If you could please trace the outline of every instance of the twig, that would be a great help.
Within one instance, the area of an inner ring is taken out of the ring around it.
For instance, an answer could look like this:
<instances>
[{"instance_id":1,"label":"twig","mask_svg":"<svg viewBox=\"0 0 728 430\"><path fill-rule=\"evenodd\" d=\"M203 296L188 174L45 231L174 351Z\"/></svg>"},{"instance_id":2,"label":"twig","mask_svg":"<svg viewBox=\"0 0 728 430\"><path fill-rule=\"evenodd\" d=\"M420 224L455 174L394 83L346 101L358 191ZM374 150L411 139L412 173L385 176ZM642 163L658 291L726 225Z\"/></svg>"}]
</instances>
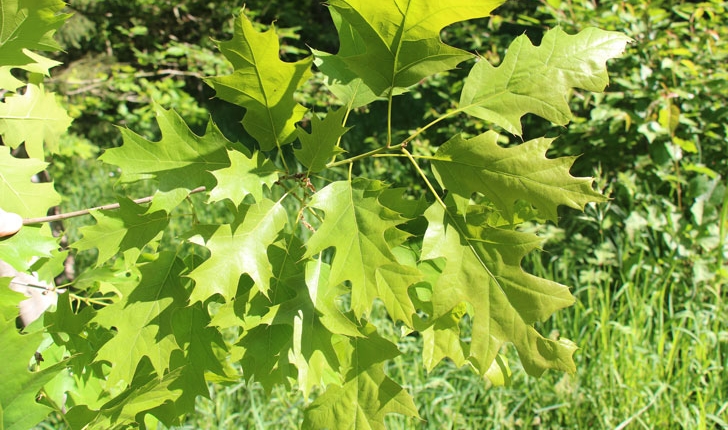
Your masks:
<instances>
[{"instance_id":1,"label":"twig","mask_svg":"<svg viewBox=\"0 0 728 430\"><path fill-rule=\"evenodd\" d=\"M88 215L91 211L98 210L111 210L118 209L121 205L119 203L115 203L87 209L43 217L23 219L23 225L39 224L49 222L58 221L80 216ZM148 196L134 200L133 201L135 204L141 204L150 202L153 198L153 196ZM206 191L206 187L202 186L190 191L189 195Z\"/></svg>"}]
</instances>

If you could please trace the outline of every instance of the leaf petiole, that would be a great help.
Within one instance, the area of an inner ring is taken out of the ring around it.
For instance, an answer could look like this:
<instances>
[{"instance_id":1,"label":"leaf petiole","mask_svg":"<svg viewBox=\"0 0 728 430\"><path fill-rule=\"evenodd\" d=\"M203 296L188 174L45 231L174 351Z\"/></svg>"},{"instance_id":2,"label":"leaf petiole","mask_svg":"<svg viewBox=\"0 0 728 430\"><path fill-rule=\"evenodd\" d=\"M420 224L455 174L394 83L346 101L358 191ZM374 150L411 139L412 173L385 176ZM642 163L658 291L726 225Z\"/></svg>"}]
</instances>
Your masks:
<instances>
[{"instance_id":1,"label":"leaf petiole","mask_svg":"<svg viewBox=\"0 0 728 430\"><path fill-rule=\"evenodd\" d=\"M417 162L415 158L406 148L402 147L401 150L405 156L406 156L417 171L420 176L424 181L430 191L438 202L443 208L443 209L447 210L447 206L444 202L440 197L438 192L436 191L434 187L420 167Z\"/></svg>"}]
</instances>

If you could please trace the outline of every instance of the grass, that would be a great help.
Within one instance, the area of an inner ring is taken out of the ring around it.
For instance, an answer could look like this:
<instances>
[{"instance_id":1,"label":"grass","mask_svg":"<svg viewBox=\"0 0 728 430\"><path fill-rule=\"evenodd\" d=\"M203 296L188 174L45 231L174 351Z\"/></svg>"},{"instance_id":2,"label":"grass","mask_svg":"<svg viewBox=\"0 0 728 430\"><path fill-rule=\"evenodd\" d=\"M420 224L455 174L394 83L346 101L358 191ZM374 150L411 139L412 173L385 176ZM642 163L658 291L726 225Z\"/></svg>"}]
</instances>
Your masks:
<instances>
[{"instance_id":1,"label":"grass","mask_svg":"<svg viewBox=\"0 0 728 430\"><path fill-rule=\"evenodd\" d=\"M577 372L572 375L549 371L539 379L525 374L512 347L504 349L513 373L511 385L495 388L466 368L457 369L450 363L442 363L429 375L425 374L419 353L421 340L414 335L398 340L404 354L388 365L388 373L414 396L422 421L392 415L386 418L387 427L393 429L425 429L528 428L661 429L680 428L701 429L728 428L728 306L725 299L725 279L718 276L710 283L694 283L684 259L654 246L652 232L629 238L621 229L604 225L601 213L592 209L583 219L599 226L597 244L578 234L571 236L552 253L531 256L525 265L532 273L570 285L577 301L574 306L558 313L539 327L540 332L551 337L563 336L574 341L580 347L575 356ZM300 427L305 402L301 396L281 389L266 395L259 386L242 384L228 387L212 386L212 400L203 399L198 402L197 411L182 428L205 428L295 429ZM394 329L383 315L376 321L382 331L394 337Z\"/></svg>"}]
</instances>

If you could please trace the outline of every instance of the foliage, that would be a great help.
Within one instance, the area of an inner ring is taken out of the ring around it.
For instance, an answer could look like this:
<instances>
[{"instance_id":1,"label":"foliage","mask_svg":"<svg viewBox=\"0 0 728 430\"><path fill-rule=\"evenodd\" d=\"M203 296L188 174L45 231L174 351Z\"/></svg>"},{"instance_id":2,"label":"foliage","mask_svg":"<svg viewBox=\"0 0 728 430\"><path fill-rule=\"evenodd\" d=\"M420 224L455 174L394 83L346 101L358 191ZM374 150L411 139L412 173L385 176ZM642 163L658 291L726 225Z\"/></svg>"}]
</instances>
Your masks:
<instances>
[{"instance_id":1,"label":"foliage","mask_svg":"<svg viewBox=\"0 0 728 430\"><path fill-rule=\"evenodd\" d=\"M409 145L436 123L466 113L520 135L522 115L530 112L563 125L570 115L562 93L576 87L599 92L607 84L605 62L622 51L629 39L621 34L591 28L570 36L558 28L547 32L537 48L523 36L515 40L499 68L478 61L465 80L460 104L413 131L394 129L394 105L407 104L409 87L474 57L439 40L440 29L454 22L488 16L502 1L461 2L443 6L434 1L400 4L334 0L329 6L341 40L338 54L315 51L317 63L344 106L327 114L308 131L296 126L306 112L294 95L307 79L313 58L282 62L274 31L260 33L243 13L235 18L232 39L217 45L232 66L229 74L206 79L221 98L246 109L241 123L252 138L242 143L229 141L210 118L202 136L194 133L175 111L151 105L162 139L153 142L131 131L123 131L123 146L106 150L101 160L121 168L120 186L147 181L157 190L149 206L119 195L117 208L92 210L96 224L82 229L82 238L69 245L79 252L96 248L97 262L68 285L74 293L61 294L56 311L8 340L14 345L34 337L47 339L41 351L54 378L44 386L39 403L59 412L70 428L172 425L193 408L196 396L208 396L207 379L258 381L266 391L294 384L307 396L316 396L304 413L303 428L363 427L382 428L387 413L419 417L411 395L385 372L387 363L401 355L397 345L382 335L372 316L379 300L404 336L423 336L423 361L429 370L446 358L497 384L511 375L500 349L506 343L513 344L527 374L538 375L549 369L574 371L573 342L542 336L534 326L574 301L566 286L527 273L520 267L524 257L539 246L540 238L520 229L524 221L554 220L561 204L579 209L603 198L591 188L592 180L569 175L572 157L547 159L548 138L505 149L498 142L509 139L490 132L468 139L456 134L433 153L410 151ZM346 133L352 108L380 100L385 104L386 137L370 150ZM389 165L404 163L417 174L398 185L420 182L421 188L401 188L366 174L369 164L384 160ZM49 282L57 272L54 253L28 242L15 245L41 260L32 265ZM38 155L37 139L24 141L33 164L56 149L49 137ZM28 218L55 204L55 193L47 191L33 209L18 213ZM198 218L211 207L225 208L227 219L204 225ZM181 217L191 220L180 233L167 228L171 219ZM188 197L202 185L208 194L207 203ZM33 173L4 162L13 178ZM560 87L554 95L542 90L555 81ZM53 240L44 229L27 227L40 236ZM21 387L5 396L33 394ZM243 185L230 179L237 170ZM12 357L24 365L30 357ZM28 260L16 269L28 270Z\"/></svg>"},{"instance_id":2,"label":"foliage","mask_svg":"<svg viewBox=\"0 0 728 430\"><path fill-rule=\"evenodd\" d=\"M725 266L725 204L727 195L724 178L728 173L725 162L726 122L728 118L725 70L720 66L728 54L728 33L720 24L728 12L723 2L626 2L620 5L597 5L590 2L547 2L537 11L545 21L577 29L584 24L623 29L637 41L629 49L631 54L615 62L613 70L624 70L602 97L587 97L573 109L578 118L559 149L560 153L576 153L584 140L590 140L604 155L597 160L589 153L584 154L585 166L598 161L604 174L612 183L613 199L601 222L609 232L609 239L583 234L597 247L622 248L624 242L641 243L620 256L621 269L635 272L644 264L668 273L685 287L672 292L671 300L686 306L686 301L698 300L713 303L727 278ZM676 259L681 263L662 269L666 262ZM579 23L572 21L574 16L582 17Z\"/></svg>"}]
</instances>

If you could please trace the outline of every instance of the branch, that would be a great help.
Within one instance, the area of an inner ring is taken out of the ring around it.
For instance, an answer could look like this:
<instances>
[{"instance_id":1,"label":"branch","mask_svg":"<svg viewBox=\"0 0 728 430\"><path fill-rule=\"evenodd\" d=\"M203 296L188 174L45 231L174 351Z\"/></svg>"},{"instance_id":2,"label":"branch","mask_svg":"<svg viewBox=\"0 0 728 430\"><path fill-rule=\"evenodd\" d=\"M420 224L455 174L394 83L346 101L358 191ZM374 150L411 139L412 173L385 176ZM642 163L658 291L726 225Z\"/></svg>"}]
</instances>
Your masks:
<instances>
[{"instance_id":1,"label":"branch","mask_svg":"<svg viewBox=\"0 0 728 430\"><path fill-rule=\"evenodd\" d=\"M121 205L118 203L105 205L66 213L62 213L55 215L43 217L23 219L23 225L39 224L49 222L58 221L80 216L88 215L91 211L100 210L111 210L118 209ZM153 196L148 196L134 200L133 201L134 203L139 204L147 203L152 200ZM189 195L206 191L206 187L202 186L190 191Z\"/></svg>"}]
</instances>

